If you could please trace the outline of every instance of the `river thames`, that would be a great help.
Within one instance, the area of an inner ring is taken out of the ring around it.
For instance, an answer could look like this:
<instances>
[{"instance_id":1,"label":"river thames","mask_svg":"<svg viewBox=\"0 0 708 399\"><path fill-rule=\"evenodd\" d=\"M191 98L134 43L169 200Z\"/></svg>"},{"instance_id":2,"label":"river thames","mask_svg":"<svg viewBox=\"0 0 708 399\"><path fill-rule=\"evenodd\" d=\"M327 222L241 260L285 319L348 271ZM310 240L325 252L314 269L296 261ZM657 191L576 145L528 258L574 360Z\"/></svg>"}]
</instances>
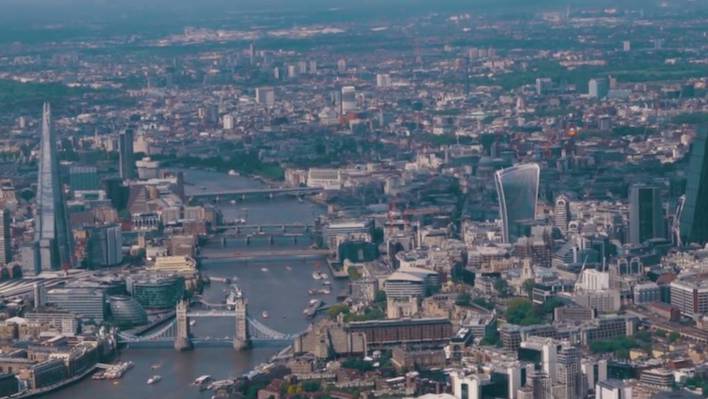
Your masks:
<instances>
[{"instance_id":1,"label":"river thames","mask_svg":"<svg viewBox=\"0 0 708 399\"><path fill-rule=\"evenodd\" d=\"M198 376L209 373L215 379L232 378L243 374L276 354L282 347L257 345L248 351L237 352L229 348L198 348L181 354L171 349L128 349L121 351L120 360L132 360L136 365L117 382L86 379L44 397L67 399L113 399L158 397L169 398L209 398L213 393L200 391L190 383ZM238 277L238 284L248 299L249 314L273 329L287 333L301 332L309 325L302 312L311 297L307 291L311 288L321 288L321 282L312 279L312 272L319 269L324 272L328 272L324 257L318 256L299 257L283 256L268 257L258 256L247 260L237 259L207 259L202 262L201 271L208 276ZM293 198L277 198L270 200L219 204L226 220L245 218L248 224L270 224L311 223L323 212L323 208L308 201L299 201ZM253 179L211 172L187 170L185 174L187 195L200 190L252 188L263 187L262 183ZM234 322L232 318L216 319L199 318L191 330L195 337L217 337L234 336ZM235 251L246 254L250 251L261 253L271 247L266 240L247 246L241 241L231 240L224 249L214 244L207 245L201 252L206 255ZM208 301L218 302L224 300L226 285L215 283L205 289L204 296ZM331 294L318 296L328 304L334 303L336 294L345 289L345 283L330 279L333 283ZM297 244L277 242L275 248L281 250L286 245L290 248L305 248L309 243L301 241ZM162 377L161 382L148 386L145 381L155 373ZM267 320L261 317L262 310L270 314Z\"/></svg>"}]
</instances>

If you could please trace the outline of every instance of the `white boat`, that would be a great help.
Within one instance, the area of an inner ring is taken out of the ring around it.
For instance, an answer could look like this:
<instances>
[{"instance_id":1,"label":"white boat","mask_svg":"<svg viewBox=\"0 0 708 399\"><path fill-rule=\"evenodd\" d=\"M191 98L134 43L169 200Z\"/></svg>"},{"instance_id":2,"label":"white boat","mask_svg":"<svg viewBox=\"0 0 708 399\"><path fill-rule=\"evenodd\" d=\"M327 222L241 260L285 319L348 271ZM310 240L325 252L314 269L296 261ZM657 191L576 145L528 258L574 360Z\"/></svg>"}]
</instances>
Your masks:
<instances>
[{"instance_id":1,"label":"white boat","mask_svg":"<svg viewBox=\"0 0 708 399\"><path fill-rule=\"evenodd\" d=\"M228 171L228 175L231 176L239 176L239 173L233 169L232 169Z\"/></svg>"},{"instance_id":2,"label":"white boat","mask_svg":"<svg viewBox=\"0 0 708 399\"><path fill-rule=\"evenodd\" d=\"M212 379L213 378L209 375L203 375L198 377L194 380L193 385L202 385L211 381Z\"/></svg>"},{"instance_id":3,"label":"white boat","mask_svg":"<svg viewBox=\"0 0 708 399\"><path fill-rule=\"evenodd\" d=\"M154 375L147 380L147 384L151 384L150 385L157 383L161 380L161 376L159 375Z\"/></svg>"},{"instance_id":4,"label":"white boat","mask_svg":"<svg viewBox=\"0 0 708 399\"><path fill-rule=\"evenodd\" d=\"M194 326L196 324L196 320L192 320L194 319L190 320L189 324L190 326Z\"/></svg>"},{"instance_id":5,"label":"white boat","mask_svg":"<svg viewBox=\"0 0 708 399\"><path fill-rule=\"evenodd\" d=\"M289 266L284 267L287 269L285 270L291 271L292 269L292 267L288 265Z\"/></svg>"},{"instance_id":6,"label":"white boat","mask_svg":"<svg viewBox=\"0 0 708 399\"><path fill-rule=\"evenodd\" d=\"M230 204L233 205L237 204L236 203L236 200L232 200L234 199L230 200Z\"/></svg>"},{"instance_id":7,"label":"white boat","mask_svg":"<svg viewBox=\"0 0 708 399\"><path fill-rule=\"evenodd\" d=\"M264 310L263 312L262 310L261 316L263 319L267 319L269 318L269 314L268 311Z\"/></svg>"},{"instance_id":8,"label":"white boat","mask_svg":"<svg viewBox=\"0 0 708 399\"><path fill-rule=\"evenodd\" d=\"M260 269L262 270L260 271L264 272L268 272L268 269L264 267Z\"/></svg>"},{"instance_id":9,"label":"white boat","mask_svg":"<svg viewBox=\"0 0 708 399\"><path fill-rule=\"evenodd\" d=\"M320 280L321 278L321 276L319 272L315 271L312 274L312 278L316 280Z\"/></svg>"}]
</instances>

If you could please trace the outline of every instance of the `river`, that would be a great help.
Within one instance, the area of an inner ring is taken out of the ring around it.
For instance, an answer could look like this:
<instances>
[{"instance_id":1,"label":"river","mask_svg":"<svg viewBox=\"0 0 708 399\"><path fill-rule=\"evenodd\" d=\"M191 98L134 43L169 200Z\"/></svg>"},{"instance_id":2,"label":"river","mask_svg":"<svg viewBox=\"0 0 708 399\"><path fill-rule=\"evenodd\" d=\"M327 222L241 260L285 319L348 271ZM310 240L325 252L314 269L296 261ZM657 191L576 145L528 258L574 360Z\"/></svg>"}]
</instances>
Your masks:
<instances>
[{"instance_id":1,"label":"river","mask_svg":"<svg viewBox=\"0 0 708 399\"><path fill-rule=\"evenodd\" d=\"M209 374L218 379L239 376L278 352L281 348L274 346L257 346L249 350L238 353L229 348L197 348L192 351L179 353L171 349L126 349L120 355L120 360L132 360L136 365L117 383L87 379L46 396L51 398L72 399L114 399L160 397L167 398L209 398L210 392L200 392L190 384L198 375ZM308 288L319 288L321 283L312 279L311 275L314 270L328 271L323 257L296 258L287 256L259 257L249 260L222 259L204 260L201 270L209 276L238 277L238 284L248 299L249 313L271 328L286 333L300 332L309 325L302 312L310 298L307 292ZM301 202L291 198L276 198L260 202L250 201L233 204L220 204L224 217L229 219L246 217L248 223L259 224L311 223L324 209L308 201ZM239 176L229 176L214 172L185 170L186 194L204 189L225 189L254 188L264 186L259 181ZM233 318L219 319L198 319L192 329L193 335L200 337L216 337L233 336ZM203 294L210 301L221 301L224 297L224 284L213 283ZM254 250L263 251L268 242L257 242L247 247L240 241L227 242L227 249L238 247L239 252ZM329 279L333 281L332 294L319 297L329 304L335 302L335 296L345 288L345 283ZM153 374L162 375L161 382L148 386L145 381ZM206 254L224 251L216 245L208 245L202 252ZM277 248L287 245L294 248L307 246L302 241L297 244L278 242ZM260 318L263 310L268 310L269 319Z\"/></svg>"}]
</instances>

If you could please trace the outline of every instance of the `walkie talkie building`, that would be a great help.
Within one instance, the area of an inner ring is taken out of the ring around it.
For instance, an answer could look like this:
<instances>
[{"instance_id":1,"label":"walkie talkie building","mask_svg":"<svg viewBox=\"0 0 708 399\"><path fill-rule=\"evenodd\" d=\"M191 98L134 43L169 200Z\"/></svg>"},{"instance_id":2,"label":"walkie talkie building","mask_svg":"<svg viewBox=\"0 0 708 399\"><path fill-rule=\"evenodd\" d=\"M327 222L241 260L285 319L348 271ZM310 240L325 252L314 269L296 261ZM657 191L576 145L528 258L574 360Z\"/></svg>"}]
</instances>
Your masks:
<instances>
[{"instance_id":1,"label":"walkie talkie building","mask_svg":"<svg viewBox=\"0 0 708 399\"><path fill-rule=\"evenodd\" d=\"M522 164L500 170L495 173L495 180L502 223L503 242L513 242L522 235L522 222L534 221L539 188L540 168L536 163Z\"/></svg>"}]
</instances>

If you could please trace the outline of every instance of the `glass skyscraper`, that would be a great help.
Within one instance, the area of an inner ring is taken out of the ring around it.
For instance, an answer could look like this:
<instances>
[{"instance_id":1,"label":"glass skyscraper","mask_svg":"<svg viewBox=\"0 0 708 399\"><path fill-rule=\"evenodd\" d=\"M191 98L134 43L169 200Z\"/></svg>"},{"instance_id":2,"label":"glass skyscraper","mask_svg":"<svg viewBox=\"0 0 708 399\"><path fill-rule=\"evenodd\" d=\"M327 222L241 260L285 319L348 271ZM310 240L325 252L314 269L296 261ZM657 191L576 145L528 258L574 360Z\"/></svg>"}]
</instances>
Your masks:
<instances>
[{"instance_id":1,"label":"glass skyscraper","mask_svg":"<svg viewBox=\"0 0 708 399\"><path fill-rule=\"evenodd\" d=\"M699 130L698 134L693 143L689 163L686 186L686 200L681 214L680 225L680 231L682 242L687 243L697 243L702 244L708 242L708 158L708 126L703 125Z\"/></svg>"},{"instance_id":2,"label":"glass skyscraper","mask_svg":"<svg viewBox=\"0 0 708 399\"><path fill-rule=\"evenodd\" d=\"M654 238L665 238L665 232L663 210L660 199L659 188L654 186L635 184L630 188L629 203L629 229L630 243L637 245Z\"/></svg>"},{"instance_id":3,"label":"glass skyscraper","mask_svg":"<svg viewBox=\"0 0 708 399\"><path fill-rule=\"evenodd\" d=\"M62 186L60 182L58 160L56 153L56 141L51 124L51 109L49 103L45 103L43 111L42 130L39 165L37 201L37 211L35 225L36 246L35 259L35 270L39 272L46 270L56 270L64 266L72 267L72 255L71 232L69 227Z\"/></svg>"},{"instance_id":4,"label":"glass skyscraper","mask_svg":"<svg viewBox=\"0 0 708 399\"><path fill-rule=\"evenodd\" d=\"M522 164L500 170L495 173L495 180L502 223L502 233L504 242L513 242L519 237L523 235L523 222L534 221L539 189L540 168L536 163Z\"/></svg>"}]
</instances>

